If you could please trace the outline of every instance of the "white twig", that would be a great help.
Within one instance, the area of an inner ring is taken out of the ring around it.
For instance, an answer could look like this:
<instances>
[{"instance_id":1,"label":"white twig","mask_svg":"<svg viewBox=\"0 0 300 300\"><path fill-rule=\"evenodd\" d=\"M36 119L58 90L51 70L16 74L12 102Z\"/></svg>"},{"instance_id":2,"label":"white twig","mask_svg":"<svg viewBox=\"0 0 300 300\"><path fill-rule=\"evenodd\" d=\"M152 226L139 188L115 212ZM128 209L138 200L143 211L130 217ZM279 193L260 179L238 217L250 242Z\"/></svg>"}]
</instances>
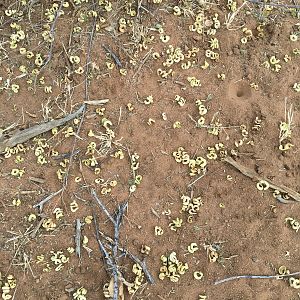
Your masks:
<instances>
[{"instance_id":1,"label":"white twig","mask_svg":"<svg viewBox=\"0 0 300 300\"><path fill-rule=\"evenodd\" d=\"M276 280L281 279L284 277L289 277L293 276L298 275L300 274L300 272L297 272L288 274L280 275L242 275L230 277L214 282L214 286L215 285L227 282L238 279L278 279Z\"/></svg>"},{"instance_id":2,"label":"white twig","mask_svg":"<svg viewBox=\"0 0 300 300\"><path fill-rule=\"evenodd\" d=\"M76 253L80 260L81 260L81 230L82 224L80 220L81 219L76 219L76 227L75 231L76 229L75 237Z\"/></svg>"},{"instance_id":3,"label":"white twig","mask_svg":"<svg viewBox=\"0 0 300 300\"><path fill-rule=\"evenodd\" d=\"M51 194L45 198L43 199L38 203L34 205L33 204L33 208L34 208L38 207L40 212L41 213L43 209L44 204L50 200L61 192L62 192L63 189L62 189L58 190L58 191Z\"/></svg>"}]
</instances>

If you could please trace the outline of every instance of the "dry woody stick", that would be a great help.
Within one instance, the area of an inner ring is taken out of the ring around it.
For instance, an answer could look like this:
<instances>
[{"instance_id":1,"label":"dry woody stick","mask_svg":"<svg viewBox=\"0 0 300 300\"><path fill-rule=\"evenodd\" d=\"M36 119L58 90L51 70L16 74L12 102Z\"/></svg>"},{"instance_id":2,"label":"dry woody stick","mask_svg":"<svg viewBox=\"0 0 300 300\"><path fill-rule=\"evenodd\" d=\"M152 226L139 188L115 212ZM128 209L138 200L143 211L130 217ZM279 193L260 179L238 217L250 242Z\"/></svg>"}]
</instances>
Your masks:
<instances>
[{"instance_id":1,"label":"dry woody stick","mask_svg":"<svg viewBox=\"0 0 300 300\"><path fill-rule=\"evenodd\" d=\"M103 44L102 46L105 51L110 54L113 59L118 67L121 68L122 68L122 64L120 60L114 52L107 46Z\"/></svg>"},{"instance_id":2,"label":"dry woody stick","mask_svg":"<svg viewBox=\"0 0 300 300\"><path fill-rule=\"evenodd\" d=\"M95 213L94 216L94 221L96 233L96 237L99 247L100 251L103 255L106 264L108 268L107 269L110 273L113 279L113 299L117 300L119 296L119 281L123 282L122 281L122 276L119 270L118 261L118 250L128 255L131 259L137 263L143 268L145 275L150 283L154 283L154 281L144 262L140 260L129 252L119 246L119 240L120 228L125 211L127 209L128 203L126 202L119 205L116 212L113 217L109 212L106 207L99 198L96 193L94 189L90 190L92 195L101 209L103 211L114 226L114 235L113 239L106 237L102 232L101 234L104 238L110 242L111 254L109 254L100 238L100 234L99 227L97 223Z\"/></svg>"},{"instance_id":3,"label":"dry woody stick","mask_svg":"<svg viewBox=\"0 0 300 300\"><path fill-rule=\"evenodd\" d=\"M44 204L60 193L61 193L63 189L61 189L49 195L43 199L38 203L34 205L33 204L33 208L34 208L38 207L40 212L41 213L43 209Z\"/></svg>"},{"instance_id":4,"label":"dry woody stick","mask_svg":"<svg viewBox=\"0 0 300 300\"><path fill-rule=\"evenodd\" d=\"M80 220L81 219L76 219L75 238L76 253L79 259L81 259L81 232L82 224Z\"/></svg>"},{"instance_id":5,"label":"dry woody stick","mask_svg":"<svg viewBox=\"0 0 300 300\"><path fill-rule=\"evenodd\" d=\"M155 282L151 274L147 268L146 264L144 260L142 261L137 257L131 253L131 252L124 248L120 246L118 246L118 250L129 257L132 260L137 264L139 264L142 268L145 275L149 283L154 284ZM112 244L113 246L114 242L111 238L106 236L103 232L99 231L100 235L111 244Z\"/></svg>"},{"instance_id":6,"label":"dry woody stick","mask_svg":"<svg viewBox=\"0 0 300 300\"><path fill-rule=\"evenodd\" d=\"M300 272L296 272L294 273L279 275L242 275L230 277L214 282L214 285L216 285L234 280L241 279L280 279L283 277L289 277L293 276L298 275L300 274Z\"/></svg>"},{"instance_id":7,"label":"dry woody stick","mask_svg":"<svg viewBox=\"0 0 300 300\"><path fill-rule=\"evenodd\" d=\"M55 120L50 121L42 124L39 124L21 131L17 132L10 137L0 142L0 153L4 152L7 147L11 148L17 145L25 142L31 139L56 127L58 127L75 118L83 112L85 108L85 105L82 105L77 111L68 115L63 118Z\"/></svg>"},{"instance_id":8,"label":"dry woody stick","mask_svg":"<svg viewBox=\"0 0 300 300\"><path fill-rule=\"evenodd\" d=\"M292 189L283 185L276 184L267 179L261 177L257 175L254 171L250 169L245 167L234 160L230 157L227 157L223 160L228 163L234 167L238 170L244 175L248 177L257 181L266 181L269 185L269 187L280 192L288 194L293 199L298 202L300 201L300 194Z\"/></svg>"}]
</instances>

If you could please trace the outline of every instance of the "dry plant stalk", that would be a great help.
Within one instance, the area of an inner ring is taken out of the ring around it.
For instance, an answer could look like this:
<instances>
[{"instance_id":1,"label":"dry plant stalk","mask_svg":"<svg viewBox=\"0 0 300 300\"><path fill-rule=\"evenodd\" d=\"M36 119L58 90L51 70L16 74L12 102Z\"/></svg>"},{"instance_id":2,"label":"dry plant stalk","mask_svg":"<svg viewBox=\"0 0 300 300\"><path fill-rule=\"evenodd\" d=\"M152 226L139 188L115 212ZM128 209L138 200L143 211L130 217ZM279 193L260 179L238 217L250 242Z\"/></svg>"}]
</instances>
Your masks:
<instances>
[{"instance_id":1,"label":"dry plant stalk","mask_svg":"<svg viewBox=\"0 0 300 300\"><path fill-rule=\"evenodd\" d=\"M257 181L263 181L261 180L268 182L270 188L287 194L296 201L300 203L300 194L292 189L283 185L276 184L265 178L263 178L256 174L255 171L245 167L234 160L230 157L227 157L223 160L228 163L234 167L238 170L244 175L248 177ZM288 201L291 202L293 201Z\"/></svg>"},{"instance_id":2,"label":"dry plant stalk","mask_svg":"<svg viewBox=\"0 0 300 300\"><path fill-rule=\"evenodd\" d=\"M245 1L235 12L231 13L228 14L226 18L225 24L227 29L230 30L238 29L244 26L245 25L240 26L236 28L232 28L230 27L235 18L240 11L244 6L246 3Z\"/></svg>"},{"instance_id":3,"label":"dry plant stalk","mask_svg":"<svg viewBox=\"0 0 300 300\"><path fill-rule=\"evenodd\" d=\"M293 105L291 104L288 110L287 107L287 98L285 98L285 121L283 122L281 122L281 126L279 136L279 144L281 144L284 140L288 139L291 135L294 124L293 121L294 114Z\"/></svg>"},{"instance_id":4,"label":"dry plant stalk","mask_svg":"<svg viewBox=\"0 0 300 300\"><path fill-rule=\"evenodd\" d=\"M81 259L81 232L82 224L80 220L81 219L76 219L75 236L76 253L79 259L80 261Z\"/></svg>"},{"instance_id":5,"label":"dry plant stalk","mask_svg":"<svg viewBox=\"0 0 300 300\"><path fill-rule=\"evenodd\" d=\"M239 279L277 279L277 280L282 278L283 277L289 277L293 276L298 275L300 274L300 272L296 272L294 273L287 274L281 275L241 275L230 277L214 282L214 285L216 285L234 280Z\"/></svg>"}]
</instances>

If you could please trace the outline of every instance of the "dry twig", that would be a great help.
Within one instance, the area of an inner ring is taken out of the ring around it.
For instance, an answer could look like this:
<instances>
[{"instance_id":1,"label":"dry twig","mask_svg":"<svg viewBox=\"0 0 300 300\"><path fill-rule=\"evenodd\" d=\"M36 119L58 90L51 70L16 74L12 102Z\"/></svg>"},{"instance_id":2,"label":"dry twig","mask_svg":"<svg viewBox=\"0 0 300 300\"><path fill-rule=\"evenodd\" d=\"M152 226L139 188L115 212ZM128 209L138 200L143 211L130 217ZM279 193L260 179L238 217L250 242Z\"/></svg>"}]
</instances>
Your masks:
<instances>
[{"instance_id":1,"label":"dry twig","mask_svg":"<svg viewBox=\"0 0 300 300\"><path fill-rule=\"evenodd\" d=\"M63 118L36 125L15 133L10 137L0 142L0 153L4 152L7 146L8 148L13 147L17 145L25 142L36 136L37 136L50 130L53 128L58 127L75 118L79 115L83 113L86 105L82 105L77 111L68 115Z\"/></svg>"},{"instance_id":2,"label":"dry twig","mask_svg":"<svg viewBox=\"0 0 300 300\"><path fill-rule=\"evenodd\" d=\"M76 253L80 261L81 259L81 230L82 224L80 220L81 219L76 219L76 226L75 231L76 229L75 235L75 239Z\"/></svg>"},{"instance_id":3,"label":"dry twig","mask_svg":"<svg viewBox=\"0 0 300 300\"><path fill-rule=\"evenodd\" d=\"M223 160L228 163L234 167L238 170L244 175L248 177L257 181L266 181L271 189L277 190L280 192L288 194L288 195L296 201L300 202L300 194L290 188L283 185L276 184L271 182L270 180L263 178L258 175L252 170L243 166L234 160L230 157L227 157ZM293 202L291 201L285 200L288 202Z\"/></svg>"},{"instance_id":4,"label":"dry twig","mask_svg":"<svg viewBox=\"0 0 300 300\"><path fill-rule=\"evenodd\" d=\"M154 281L153 277L149 271L146 265L145 261L141 261L139 258L134 255L129 251L123 247L119 246L118 245L118 250L124 254L126 256L127 256L137 264L140 265L143 270L144 274L149 283L154 284L155 281ZM114 242L113 239L112 239L104 234L103 232L99 231L100 235L113 246Z\"/></svg>"},{"instance_id":5,"label":"dry twig","mask_svg":"<svg viewBox=\"0 0 300 300\"><path fill-rule=\"evenodd\" d=\"M278 279L282 279L282 277L289 277L293 276L298 275L300 274L300 272L297 272L288 274L280 275L242 275L230 277L214 282L214 285L216 285L234 280L239 279Z\"/></svg>"},{"instance_id":6,"label":"dry twig","mask_svg":"<svg viewBox=\"0 0 300 300\"><path fill-rule=\"evenodd\" d=\"M62 189L59 190L49 195L45 198L43 199L38 203L34 205L33 204L33 208L39 207L37 208L39 208L39 212L42 213L43 208L44 204L60 193L64 190Z\"/></svg>"},{"instance_id":7,"label":"dry twig","mask_svg":"<svg viewBox=\"0 0 300 300\"><path fill-rule=\"evenodd\" d=\"M122 64L120 60L116 54L107 46L103 44L102 46L106 52L110 54L116 64L119 68L122 68Z\"/></svg>"}]
</instances>

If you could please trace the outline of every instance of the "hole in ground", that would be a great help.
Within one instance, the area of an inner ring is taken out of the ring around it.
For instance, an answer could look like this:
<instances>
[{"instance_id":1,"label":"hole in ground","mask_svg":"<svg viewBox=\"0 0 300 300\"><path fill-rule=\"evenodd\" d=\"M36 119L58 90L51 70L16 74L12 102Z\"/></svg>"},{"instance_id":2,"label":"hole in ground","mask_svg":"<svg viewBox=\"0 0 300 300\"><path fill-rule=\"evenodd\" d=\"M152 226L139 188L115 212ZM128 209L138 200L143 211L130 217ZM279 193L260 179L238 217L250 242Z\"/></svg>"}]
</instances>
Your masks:
<instances>
[{"instance_id":1,"label":"hole in ground","mask_svg":"<svg viewBox=\"0 0 300 300\"><path fill-rule=\"evenodd\" d=\"M251 87L246 83L241 83L236 86L236 97L241 98L247 99L251 97L252 92L251 91Z\"/></svg>"},{"instance_id":2,"label":"hole in ground","mask_svg":"<svg viewBox=\"0 0 300 300\"><path fill-rule=\"evenodd\" d=\"M238 98L239 97L241 97L245 94L244 93L242 90L238 90L236 94Z\"/></svg>"}]
</instances>

